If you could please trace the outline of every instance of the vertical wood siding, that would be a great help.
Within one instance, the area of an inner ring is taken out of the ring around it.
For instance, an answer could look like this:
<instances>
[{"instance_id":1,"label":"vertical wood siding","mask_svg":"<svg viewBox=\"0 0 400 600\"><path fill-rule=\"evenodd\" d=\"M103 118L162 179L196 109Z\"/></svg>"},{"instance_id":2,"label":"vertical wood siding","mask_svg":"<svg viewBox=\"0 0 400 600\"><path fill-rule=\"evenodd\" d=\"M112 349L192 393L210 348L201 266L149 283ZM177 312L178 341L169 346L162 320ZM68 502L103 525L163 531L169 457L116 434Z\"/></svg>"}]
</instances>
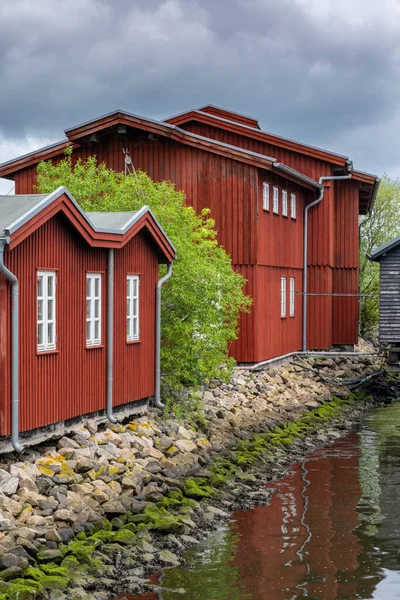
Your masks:
<instances>
[{"instance_id":1,"label":"vertical wood siding","mask_svg":"<svg viewBox=\"0 0 400 600\"><path fill-rule=\"evenodd\" d=\"M20 430L25 431L103 409L106 405L106 271L107 249L90 248L79 236L62 214L57 214L14 249L5 253L5 264L20 280ZM116 390L117 404L137 399L154 392L154 299L157 257L156 251L151 252L149 244L142 233L126 244L126 249L115 251L116 273L116 336L122 336L123 343L116 342L115 354L120 383ZM57 272L56 312L57 352L37 354L36 325L36 303L37 269L51 269ZM10 387L9 383L10 313L10 290L8 282L0 282L0 345L1 391L1 408L0 435L8 435L10 431ZM98 347L86 348L86 271L102 272L102 344ZM141 289L141 342L135 346L126 348L126 299L125 271L128 267L134 271L142 271L143 285ZM121 362L126 374L121 376Z\"/></svg>"},{"instance_id":2,"label":"vertical wood siding","mask_svg":"<svg viewBox=\"0 0 400 600\"><path fill-rule=\"evenodd\" d=\"M380 259L380 271L379 326L379 340L381 344L400 344L400 248L396 247Z\"/></svg>"},{"instance_id":3,"label":"vertical wood siding","mask_svg":"<svg viewBox=\"0 0 400 600\"><path fill-rule=\"evenodd\" d=\"M256 362L256 342L255 319L255 308L258 303L256 285L256 267L247 265L233 265L234 270L242 274L247 282L244 288L245 294L253 297L253 303L249 313L242 313L239 320L239 334L238 339L233 342L230 351L230 355L234 357L239 362Z\"/></svg>"},{"instance_id":4,"label":"vertical wood siding","mask_svg":"<svg viewBox=\"0 0 400 600\"><path fill-rule=\"evenodd\" d=\"M245 164L186 146L162 137L150 140L146 132L129 128L125 140L136 168L145 171L155 181L170 180L186 194L187 202L198 211L206 207L211 209L211 216L215 219L219 241L231 256L233 264L243 267L260 264L280 267L280 255L284 258L282 265L294 268L302 268L302 228L304 204L317 196L298 187L298 205L296 226L272 214L268 215L275 226L272 234L264 225L267 219L262 210L262 180L266 173ZM309 292L330 293L358 290L358 183L346 182L329 182L325 190L324 200L310 211L308 251L309 263ZM310 297L308 303L309 349L327 349L333 344L354 343L357 330L358 314L354 300ZM333 174L329 163L219 128L192 121L182 127L197 134L273 157L316 180L321 176ZM124 157L122 151L122 139L115 131L102 136L100 143L86 143L73 151L74 160L96 154L97 158L116 170L124 170ZM250 350L250 338L255 345L253 317L246 315L241 320L240 340L232 345L232 354L249 363L257 350ZM16 174L16 193L28 193L34 191L35 171L34 166ZM255 290L255 270L245 269L250 278L248 286ZM267 173L271 181L278 181L281 188L284 180ZM288 190L298 186L287 183Z\"/></svg>"},{"instance_id":5,"label":"vertical wood siding","mask_svg":"<svg viewBox=\"0 0 400 600\"><path fill-rule=\"evenodd\" d=\"M157 256L151 243L146 237L145 233L141 232L121 249L115 251L115 283L114 318L114 404L119 405L150 396L154 393L155 343L155 303L156 285L158 277L158 263ZM127 274L140 275L139 302L139 319L140 335L138 342L126 342L126 278Z\"/></svg>"}]
</instances>

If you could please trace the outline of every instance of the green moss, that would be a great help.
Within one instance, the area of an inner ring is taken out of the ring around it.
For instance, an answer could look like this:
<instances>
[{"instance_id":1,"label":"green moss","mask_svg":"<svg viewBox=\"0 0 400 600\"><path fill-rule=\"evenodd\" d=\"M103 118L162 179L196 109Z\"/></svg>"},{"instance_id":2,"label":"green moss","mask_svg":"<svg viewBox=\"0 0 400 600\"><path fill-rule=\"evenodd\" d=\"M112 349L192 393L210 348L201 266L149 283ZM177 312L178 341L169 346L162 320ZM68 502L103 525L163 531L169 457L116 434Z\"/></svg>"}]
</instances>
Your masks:
<instances>
[{"instance_id":1,"label":"green moss","mask_svg":"<svg viewBox=\"0 0 400 600\"><path fill-rule=\"evenodd\" d=\"M81 563L81 562L85 563L89 563L93 554L95 549L95 545L87 543L87 541L71 541L69 544L69 548L73 556Z\"/></svg>"},{"instance_id":2,"label":"green moss","mask_svg":"<svg viewBox=\"0 0 400 600\"><path fill-rule=\"evenodd\" d=\"M122 529L124 529L128 530L132 532L136 532L137 530L137 526L133 523L126 523L128 524L124 525Z\"/></svg>"},{"instance_id":3,"label":"green moss","mask_svg":"<svg viewBox=\"0 0 400 600\"><path fill-rule=\"evenodd\" d=\"M36 581L40 581L40 580L45 574L40 568L36 567L28 567L24 572L24 577L35 580Z\"/></svg>"},{"instance_id":4,"label":"green moss","mask_svg":"<svg viewBox=\"0 0 400 600\"><path fill-rule=\"evenodd\" d=\"M87 536L85 532L81 531L83 532L80 532L74 537L78 540L83 541L81 540L86 540Z\"/></svg>"},{"instance_id":5,"label":"green moss","mask_svg":"<svg viewBox=\"0 0 400 600\"><path fill-rule=\"evenodd\" d=\"M112 543L115 535L115 532L107 530L100 530L88 538L89 543L92 540L99 540L106 543Z\"/></svg>"},{"instance_id":6,"label":"green moss","mask_svg":"<svg viewBox=\"0 0 400 600\"><path fill-rule=\"evenodd\" d=\"M130 545L134 543L136 537L134 533L131 531L127 529L121 529L115 534L114 538L114 542L125 545Z\"/></svg>"},{"instance_id":7,"label":"green moss","mask_svg":"<svg viewBox=\"0 0 400 600\"><path fill-rule=\"evenodd\" d=\"M52 575L46 575L41 581L41 583L45 589L50 590L57 590L64 591L68 586L69 582L69 578L60 576Z\"/></svg>"},{"instance_id":8,"label":"green moss","mask_svg":"<svg viewBox=\"0 0 400 600\"><path fill-rule=\"evenodd\" d=\"M153 505L146 507L145 514L149 515L150 519L149 528L154 530L161 531L175 531L182 527L183 524L181 520L177 517L168 512L165 508L159 507Z\"/></svg>"},{"instance_id":9,"label":"green moss","mask_svg":"<svg viewBox=\"0 0 400 600\"><path fill-rule=\"evenodd\" d=\"M73 571L77 569L79 566L79 562L75 556L71 555L65 557L61 563L61 566L69 571Z\"/></svg>"},{"instance_id":10,"label":"green moss","mask_svg":"<svg viewBox=\"0 0 400 600\"><path fill-rule=\"evenodd\" d=\"M129 516L128 522L132 524L147 523L150 521L150 517L148 513L144 513L140 514L134 515Z\"/></svg>"},{"instance_id":11,"label":"green moss","mask_svg":"<svg viewBox=\"0 0 400 600\"><path fill-rule=\"evenodd\" d=\"M14 580L11 585L7 592L5 597L11 600L34 600L39 592L43 590L42 586L37 582L33 580L24 580L20 579L18 580Z\"/></svg>"},{"instance_id":12,"label":"green moss","mask_svg":"<svg viewBox=\"0 0 400 600\"><path fill-rule=\"evenodd\" d=\"M193 479L186 479L184 486L184 493L186 497L193 498L207 498L211 497L212 493L212 488L206 484L200 485Z\"/></svg>"}]
</instances>

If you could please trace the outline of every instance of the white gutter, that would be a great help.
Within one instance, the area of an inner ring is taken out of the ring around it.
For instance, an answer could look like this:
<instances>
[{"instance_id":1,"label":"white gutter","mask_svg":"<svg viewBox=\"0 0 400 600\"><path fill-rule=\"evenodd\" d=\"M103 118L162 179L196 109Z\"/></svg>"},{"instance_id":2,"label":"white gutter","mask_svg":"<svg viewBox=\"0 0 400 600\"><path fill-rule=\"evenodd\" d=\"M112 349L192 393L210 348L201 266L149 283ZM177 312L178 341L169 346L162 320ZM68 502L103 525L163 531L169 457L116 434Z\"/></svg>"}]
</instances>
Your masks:
<instances>
[{"instance_id":1,"label":"white gutter","mask_svg":"<svg viewBox=\"0 0 400 600\"><path fill-rule=\"evenodd\" d=\"M161 291L162 285L172 276L172 262L168 267L167 273L162 278L158 280L156 288L156 328L155 351L155 406L158 408L164 408L164 405L161 401L160 383L161 381L161 370L160 363L161 359L160 355L161 343Z\"/></svg>"},{"instance_id":2,"label":"white gutter","mask_svg":"<svg viewBox=\"0 0 400 600\"><path fill-rule=\"evenodd\" d=\"M307 312L308 270L308 213L310 209L320 203L324 197L324 191L323 182L330 180L344 180L351 179L352 175L351 174L343 176L324 176L319 178L319 183L321 187L319 197L305 207L304 218L304 233L303 266L303 352L307 352Z\"/></svg>"},{"instance_id":3,"label":"white gutter","mask_svg":"<svg viewBox=\"0 0 400 600\"><path fill-rule=\"evenodd\" d=\"M13 447L16 452L21 453L25 450L19 439L19 287L17 277L4 265L4 253L5 247L9 242L9 238L0 238L0 271L11 284L11 442Z\"/></svg>"}]
</instances>

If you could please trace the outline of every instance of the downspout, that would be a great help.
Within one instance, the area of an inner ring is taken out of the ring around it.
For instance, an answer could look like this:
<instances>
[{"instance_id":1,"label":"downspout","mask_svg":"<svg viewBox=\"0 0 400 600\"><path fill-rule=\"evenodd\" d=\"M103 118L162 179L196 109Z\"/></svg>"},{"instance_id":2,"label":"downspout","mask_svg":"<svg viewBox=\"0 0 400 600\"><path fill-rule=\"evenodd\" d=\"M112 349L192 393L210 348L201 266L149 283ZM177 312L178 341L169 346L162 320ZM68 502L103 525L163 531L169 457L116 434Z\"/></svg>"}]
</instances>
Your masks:
<instances>
[{"instance_id":1,"label":"downspout","mask_svg":"<svg viewBox=\"0 0 400 600\"><path fill-rule=\"evenodd\" d=\"M160 385L161 377L160 358L161 340L161 289L163 285L172 275L172 263L170 263L166 274L158 280L156 288L156 328L155 351L155 407L163 409L164 405L161 401Z\"/></svg>"},{"instance_id":2,"label":"downspout","mask_svg":"<svg viewBox=\"0 0 400 600\"><path fill-rule=\"evenodd\" d=\"M117 421L113 414L113 361L114 339L114 329L113 325L114 315L114 249L108 249L107 268L107 399L106 412L108 421L115 424Z\"/></svg>"},{"instance_id":3,"label":"downspout","mask_svg":"<svg viewBox=\"0 0 400 600\"><path fill-rule=\"evenodd\" d=\"M307 297L308 287L307 289L308 281L307 277L308 257L308 214L309 210L321 202L324 197L324 191L323 182L330 180L344 180L351 179L352 175L339 176L324 176L319 178L320 192L319 197L305 207L304 218L304 238L303 271L303 352L307 352Z\"/></svg>"},{"instance_id":4,"label":"downspout","mask_svg":"<svg viewBox=\"0 0 400 600\"><path fill-rule=\"evenodd\" d=\"M25 450L19 439L19 287L17 277L4 265L4 253L5 247L9 242L9 238L0 238L0 271L11 284L11 442L13 447L16 452L21 453Z\"/></svg>"}]
</instances>

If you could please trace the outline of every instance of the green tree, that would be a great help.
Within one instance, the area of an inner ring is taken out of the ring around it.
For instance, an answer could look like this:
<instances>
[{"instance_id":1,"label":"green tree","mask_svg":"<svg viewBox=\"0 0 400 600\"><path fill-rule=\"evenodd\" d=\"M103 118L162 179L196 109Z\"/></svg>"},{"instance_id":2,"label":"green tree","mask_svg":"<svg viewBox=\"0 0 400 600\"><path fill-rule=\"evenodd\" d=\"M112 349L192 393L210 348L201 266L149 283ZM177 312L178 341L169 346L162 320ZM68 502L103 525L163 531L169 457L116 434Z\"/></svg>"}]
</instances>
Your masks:
<instances>
[{"instance_id":1,"label":"green tree","mask_svg":"<svg viewBox=\"0 0 400 600\"><path fill-rule=\"evenodd\" d=\"M382 180L372 213L360 217L360 293L365 294L379 294L379 264L368 260L368 256L374 248L379 246L400 234L400 181L391 179L385 175ZM376 336L376 330L379 319L379 303L377 297L363 297L361 301L361 335L372 338Z\"/></svg>"},{"instance_id":2,"label":"green tree","mask_svg":"<svg viewBox=\"0 0 400 600\"><path fill-rule=\"evenodd\" d=\"M50 162L43 162L38 165L38 193L49 193L61 185L67 188L85 211L136 211L146 204L150 207L176 248L177 254L172 277L163 289L162 314L162 339L161 362L164 384L176 391L183 386L196 387L208 378L229 376L235 361L229 357L229 347L238 334L238 321L241 311L248 311L252 300L242 292L245 281L241 275L233 270L230 257L217 242L215 224L206 209L198 216L192 207L185 205L185 195L168 182L154 183L144 172L128 175L108 169L104 163L98 164L95 156L73 164L70 150L63 160L55 165ZM160 266L160 275L165 273L165 266Z\"/></svg>"}]
</instances>

